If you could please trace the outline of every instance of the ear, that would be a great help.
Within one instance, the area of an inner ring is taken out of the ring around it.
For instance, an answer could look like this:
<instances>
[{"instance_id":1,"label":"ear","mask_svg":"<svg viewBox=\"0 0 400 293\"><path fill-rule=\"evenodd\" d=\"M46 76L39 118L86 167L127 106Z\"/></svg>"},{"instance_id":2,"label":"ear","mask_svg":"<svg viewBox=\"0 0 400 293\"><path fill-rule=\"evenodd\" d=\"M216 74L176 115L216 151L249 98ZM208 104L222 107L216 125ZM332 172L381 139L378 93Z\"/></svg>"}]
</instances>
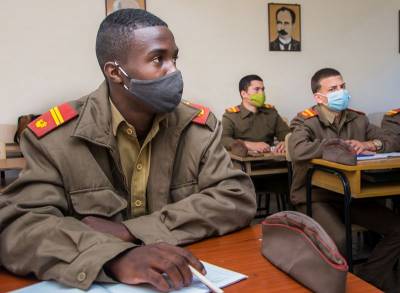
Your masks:
<instances>
[{"instance_id":1,"label":"ear","mask_svg":"<svg viewBox=\"0 0 400 293\"><path fill-rule=\"evenodd\" d=\"M118 69L118 68L114 62L106 62L103 69L105 77L111 82L121 84L123 83L123 78L122 80L121 74Z\"/></svg>"},{"instance_id":2,"label":"ear","mask_svg":"<svg viewBox=\"0 0 400 293\"><path fill-rule=\"evenodd\" d=\"M327 100L326 97L323 96L318 93L314 93L314 98L317 104L327 104Z\"/></svg>"},{"instance_id":3,"label":"ear","mask_svg":"<svg viewBox=\"0 0 400 293\"><path fill-rule=\"evenodd\" d=\"M240 94L243 100L244 97L245 98L247 98L248 95L246 91L242 90L241 92L240 90Z\"/></svg>"}]
</instances>

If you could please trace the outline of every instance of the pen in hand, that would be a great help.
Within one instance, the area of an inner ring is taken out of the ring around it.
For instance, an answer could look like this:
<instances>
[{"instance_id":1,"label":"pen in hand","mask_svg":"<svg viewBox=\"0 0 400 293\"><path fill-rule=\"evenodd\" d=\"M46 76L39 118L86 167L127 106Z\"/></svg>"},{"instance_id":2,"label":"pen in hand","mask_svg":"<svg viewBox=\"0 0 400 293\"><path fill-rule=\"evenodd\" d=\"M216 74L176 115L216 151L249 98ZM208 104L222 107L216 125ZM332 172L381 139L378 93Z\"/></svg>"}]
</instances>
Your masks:
<instances>
[{"instance_id":1,"label":"pen in hand","mask_svg":"<svg viewBox=\"0 0 400 293\"><path fill-rule=\"evenodd\" d=\"M190 265L189 264L189 268L193 275L195 276L205 285L213 292L218 293L223 293L224 291L212 283L203 275L195 269Z\"/></svg>"}]
</instances>

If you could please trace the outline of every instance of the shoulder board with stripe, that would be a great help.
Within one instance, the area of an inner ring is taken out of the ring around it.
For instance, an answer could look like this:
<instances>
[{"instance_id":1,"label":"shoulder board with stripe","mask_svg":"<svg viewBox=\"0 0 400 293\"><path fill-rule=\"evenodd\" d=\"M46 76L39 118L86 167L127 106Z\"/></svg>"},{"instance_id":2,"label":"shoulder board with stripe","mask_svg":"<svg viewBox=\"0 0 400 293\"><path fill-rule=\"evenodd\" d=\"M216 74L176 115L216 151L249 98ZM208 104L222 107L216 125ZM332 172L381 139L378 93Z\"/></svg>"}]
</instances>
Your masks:
<instances>
[{"instance_id":1,"label":"shoulder board with stripe","mask_svg":"<svg viewBox=\"0 0 400 293\"><path fill-rule=\"evenodd\" d=\"M78 112L71 106L67 103L51 108L49 111L43 114L28 124L28 128L39 138L44 136L53 130L64 124L77 116Z\"/></svg>"},{"instance_id":2,"label":"shoulder board with stripe","mask_svg":"<svg viewBox=\"0 0 400 293\"><path fill-rule=\"evenodd\" d=\"M386 111L386 115L390 116L394 116L398 114L399 112L400 114L400 108L396 108L398 109L393 109L387 112Z\"/></svg>"},{"instance_id":3,"label":"shoulder board with stripe","mask_svg":"<svg viewBox=\"0 0 400 293\"><path fill-rule=\"evenodd\" d=\"M311 108L308 108L298 114L305 119L308 119L313 117L318 116L318 112Z\"/></svg>"},{"instance_id":4,"label":"shoulder board with stripe","mask_svg":"<svg viewBox=\"0 0 400 293\"><path fill-rule=\"evenodd\" d=\"M362 115L366 115L365 114L364 112L349 108L348 109L348 110Z\"/></svg>"},{"instance_id":5,"label":"shoulder board with stripe","mask_svg":"<svg viewBox=\"0 0 400 293\"><path fill-rule=\"evenodd\" d=\"M192 120L192 122L202 125L205 125L207 120L210 113L210 112L209 108L206 107L199 104L195 104L187 101L183 101L183 103L187 105L197 109L200 110L197 115Z\"/></svg>"},{"instance_id":6,"label":"shoulder board with stripe","mask_svg":"<svg viewBox=\"0 0 400 293\"><path fill-rule=\"evenodd\" d=\"M267 109L273 109L274 107L274 105L270 104L264 104L264 106L263 107Z\"/></svg>"},{"instance_id":7,"label":"shoulder board with stripe","mask_svg":"<svg viewBox=\"0 0 400 293\"><path fill-rule=\"evenodd\" d=\"M238 113L240 112L240 108L238 106L234 106L229 108L228 109L227 107L226 112L231 113Z\"/></svg>"}]
</instances>

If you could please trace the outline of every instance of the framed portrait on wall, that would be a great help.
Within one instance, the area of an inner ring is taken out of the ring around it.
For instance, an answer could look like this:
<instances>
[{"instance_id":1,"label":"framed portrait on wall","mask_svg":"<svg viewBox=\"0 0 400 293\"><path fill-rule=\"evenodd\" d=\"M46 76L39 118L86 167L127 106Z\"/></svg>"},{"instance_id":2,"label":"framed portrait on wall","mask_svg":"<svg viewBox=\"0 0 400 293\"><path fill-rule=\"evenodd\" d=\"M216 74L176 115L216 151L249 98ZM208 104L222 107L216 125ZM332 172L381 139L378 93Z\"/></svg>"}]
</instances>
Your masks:
<instances>
[{"instance_id":1,"label":"framed portrait on wall","mask_svg":"<svg viewBox=\"0 0 400 293\"><path fill-rule=\"evenodd\" d=\"M301 16L300 5L298 4L268 3L268 21L269 43L269 51L301 51Z\"/></svg>"},{"instance_id":2,"label":"framed portrait on wall","mask_svg":"<svg viewBox=\"0 0 400 293\"><path fill-rule=\"evenodd\" d=\"M142 9L146 10L146 0L105 0L106 11L106 15L108 15L113 12L120 9L129 8L135 8Z\"/></svg>"}]
</instances>

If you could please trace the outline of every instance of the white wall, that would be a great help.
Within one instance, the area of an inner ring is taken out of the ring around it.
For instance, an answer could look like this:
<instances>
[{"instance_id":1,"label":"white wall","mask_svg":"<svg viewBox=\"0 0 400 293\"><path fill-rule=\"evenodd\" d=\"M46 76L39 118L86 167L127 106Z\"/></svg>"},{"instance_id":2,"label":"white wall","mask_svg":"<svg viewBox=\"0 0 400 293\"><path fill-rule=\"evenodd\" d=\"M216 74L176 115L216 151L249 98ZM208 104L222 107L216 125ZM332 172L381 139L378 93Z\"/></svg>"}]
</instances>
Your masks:
<instances>
[{"instance_id":1,"label":"white wall","mask_svg":"<svg viewBox=\"0 0 400 293\"><path fill-rule=\"evenodd\" d=\"M64 101L83 95L90 91L102 81L102 75L98 68L94 50L95 39L98 27L105 15L104 0L18 0L0 0L0 63L1 67L0 76L0 123L16 123L16 119L20 114L39 113L45 111L52 106Z\"/></svg>"},{"instance_id":2,"label":"white wall","mask_svg":"<svg viewBox=\"0 0 400 293\"><path fill-rule=\"evenodd\" d=\"M310 78L315 71L327 65L341 70L353 97L351 107L367 112L385 111L391 108L399 107L400 59L398 44L398 12L400 8L400 0L286 0L281 2L301 4L302 52L269 52L267 45L267 0L147 0L147 9L165 20L173 32L180 50L178 64L184 75L186 98L209 106L220 118L225 108L240 103L237 86L239 80L244 74L256 73L263 77L267 87L268 102L274 104L283 116L291 118L299 111L313 104L309 83ZM0 63L2 67L0 74L1 102L0 123L14 123L19 113L41 112L55 104L88 93L101 82L102 76L97 66L94 49L95 36L99 25L104 15L104 0L20 0L15 8L16 0L1 0L0 21Z\"/></svg>"}]
</instances>

